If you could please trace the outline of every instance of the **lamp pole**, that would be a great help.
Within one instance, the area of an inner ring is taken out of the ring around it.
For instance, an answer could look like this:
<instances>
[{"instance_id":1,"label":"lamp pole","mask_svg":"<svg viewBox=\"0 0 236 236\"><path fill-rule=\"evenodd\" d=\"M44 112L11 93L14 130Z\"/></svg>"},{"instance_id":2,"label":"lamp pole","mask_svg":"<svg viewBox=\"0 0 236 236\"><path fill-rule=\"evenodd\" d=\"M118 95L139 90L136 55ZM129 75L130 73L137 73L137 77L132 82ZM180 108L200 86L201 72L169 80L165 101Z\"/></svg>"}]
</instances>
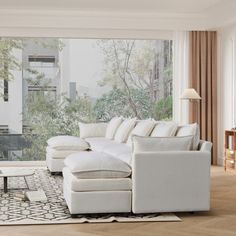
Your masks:
<instances>
[{"instance_id":1,"label":"lamp pole","mask_svg":"<svg viewBox=\"0 0 236 236\"><path fill-rule=\"evenodd\" d=\"M192 111L195 116L193 121L198 123L198 106L197 102L202 99L201 98L200 95L197 93L195 89L191 88L186 88L188 89L185 89L181 97L182 100L187 100L193 104L193 111Z\"/></svg>"}]
</instances>

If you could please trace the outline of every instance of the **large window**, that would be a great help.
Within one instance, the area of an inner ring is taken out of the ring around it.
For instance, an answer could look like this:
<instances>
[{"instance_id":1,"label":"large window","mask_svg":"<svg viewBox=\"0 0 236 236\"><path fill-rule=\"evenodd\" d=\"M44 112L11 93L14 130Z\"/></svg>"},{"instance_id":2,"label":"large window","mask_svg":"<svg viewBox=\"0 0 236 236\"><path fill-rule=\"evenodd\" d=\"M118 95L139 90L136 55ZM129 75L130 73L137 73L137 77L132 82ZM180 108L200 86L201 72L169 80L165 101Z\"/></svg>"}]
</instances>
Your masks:
<instances>
[{"instance_id":1,"label":"large window","mask_svg":"<svg viewBox=\"0 0 236 236\"><path fill-rule=\"evenodd\" d=\"M1 114L5 114L0 118L0 127L4 127L4 132L0 135L1 151L0 160L44 160L46 141L49 137L62 134L79 135L78 122L85 122L108 121L114 116L135 117L140 119L153 118L157 120L172 120L172 40L136 40L96 39L79 39L21 38L14 39L0 38L0 54L2 73L1 79L4 83L3 95L0 104ZM8 145L3 142L9 142L11 137L16 145ZM6 93L9 102L4 102ZM7 90L5 85L7 80Z\"/></svg>"}]
</instances>

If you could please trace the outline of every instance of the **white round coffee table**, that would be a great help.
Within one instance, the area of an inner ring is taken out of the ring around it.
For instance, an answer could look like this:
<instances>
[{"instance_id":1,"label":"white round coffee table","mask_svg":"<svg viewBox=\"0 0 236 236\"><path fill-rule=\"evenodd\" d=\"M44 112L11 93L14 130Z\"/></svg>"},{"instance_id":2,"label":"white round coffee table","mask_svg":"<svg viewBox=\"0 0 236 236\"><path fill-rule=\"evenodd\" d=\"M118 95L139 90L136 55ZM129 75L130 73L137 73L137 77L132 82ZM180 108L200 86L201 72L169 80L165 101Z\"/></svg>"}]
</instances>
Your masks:
<instances>
[{"instance_id":1,"label":"white round coffee table","mask_svg":"<svg viewBox=\"0 0 236 236\"><path fill-rule=\"evenodd\" d=\"M20 169L14 169L8 168L10 169L4 169L0 170L0 177L2 177L4 181L4 193L7 193L8 189L8 178L11 177L23 177L25 181L27 187L29 190L29 188L26 177L29 176L31 176L35 174L34 170Z\"/></svg>"}]
</instances>

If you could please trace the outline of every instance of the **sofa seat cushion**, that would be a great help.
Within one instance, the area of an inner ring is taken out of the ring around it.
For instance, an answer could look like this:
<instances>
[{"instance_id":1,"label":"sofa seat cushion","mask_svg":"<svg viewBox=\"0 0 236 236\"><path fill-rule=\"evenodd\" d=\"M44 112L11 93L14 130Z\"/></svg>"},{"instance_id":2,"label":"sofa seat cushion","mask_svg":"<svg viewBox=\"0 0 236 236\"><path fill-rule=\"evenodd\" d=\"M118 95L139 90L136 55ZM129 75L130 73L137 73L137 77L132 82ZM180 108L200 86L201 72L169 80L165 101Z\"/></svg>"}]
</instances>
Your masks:
<instances>
[{"instance_id":1,"label":"sofa seat cushion","mask_svg":"<svg viewBox=\"0 0 236 236\"><path fill-rule=\"evenodd\" d=\"M96 137L92 138L86 138L85 140L88 144L89 142L90 149L94 151L101 152L103 151L103 149L110 145L116 143L112 140L110 140L106 138L102 137Z\"/></svg>"},{"instance_id":2,"label":"sofa seat cushion","mask_svg":"<svg viewBox=\"0 0 236 236\"><path fill-rule=\"evenodd\" d=\"M78 137L74 136L60 135L62 136L55 136L47 140L47 145L57 150L75 150L80 151L87 150L89 147L88 143L84 140Z\"/></svg>"},{"instance_id":3,"label":"sofa seat cushion","mask_svg":"<svg viewBox=\"0 0 236 236\"><path fill-rule=\"evenodd\" d=\"M79 192L98 191L127 191L131 190L132 186L132 183L130 178L123 178L103 179L82 179L78 178L74 175L73 175L68 167L64 167L66 168L63 168L63 175L65 182L69 185L71 190L75 192Z\"/></svg>"},{"instance_id":4,"label":"sofa seat cushion","mask_svg":"<svg viewBox=\"0 0 236 236\"><path fill-rule=\"evenodd\" d=\"M132 162L131 161L132 157L132 153L130 152L126 153L124 153L115 157L116 158L117 158L125 162L130 166L131 166Z\"/></svg>"},{"instance_id":5,"label":"sofa seat cushion","mask_svg":"<svg viewBox=\"0 0 236 236\"><path fill-rule=\"evenodd\" d=\"M131 175L131 169L128 164L120 160L115 158L110 155L104 153L91 151L89 152L84 151L69 155L65 160L64 163L77 178L86 179L90 179L117 178L123 178L127 177Z\"/></svg>"},{"instance_id":6,"label":"sofa seat cushion","mask_svg":"<svg viewBox=\"0 0 236 236\"><path fill-rule=\"evenodd\" d=\"M46 149L46 155L47 155L54 159L63 159L69 155L75 153L80 152L77 150L58 150L53 148L49 146L47 146Z\"/></svg>"},{"instance_id":7,"label":"sofa seat cushion","mask_svg":"<svg viewBox=\"0 0 236 236\"><path fill-rule=\"evenodd\" d=\"M115 143L111 144L107 146L103 149L103 152L112 156L117 157L120 155L127 153L131 153L132 149L131 147L127 145L122 143L123 144L119 143Z\"/></svg>"}]
</instances>

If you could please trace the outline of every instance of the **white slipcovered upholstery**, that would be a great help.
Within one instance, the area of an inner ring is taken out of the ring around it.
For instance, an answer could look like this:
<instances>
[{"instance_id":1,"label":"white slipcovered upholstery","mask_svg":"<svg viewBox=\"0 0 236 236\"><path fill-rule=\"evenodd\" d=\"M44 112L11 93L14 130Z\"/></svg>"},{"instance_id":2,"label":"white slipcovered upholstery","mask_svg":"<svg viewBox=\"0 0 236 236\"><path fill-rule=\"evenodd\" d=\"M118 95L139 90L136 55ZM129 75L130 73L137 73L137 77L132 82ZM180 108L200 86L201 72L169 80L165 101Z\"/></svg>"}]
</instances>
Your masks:
<instances>
[{"instance_id":1,"label":"white slipcovered upholstery","mask_svg":"<svg viewBox=\"0 0 236 236\"><path fill-rule=\"evenodd\" d=\"M129 153L124 153L117 156L115 157L123 161L129 165L130 166L131 166L132 154L133 153L127 152Z\"/></svg>"},{"instance_id":2,"label":"white slipcovered upholstery","mask_svg":"<svg viewBox=\"0 0 236 236\"><path fill-rule=\"evenodd\" d=\"M68 207L71 214L89 214L96 213L94 214L101 213L118 213L131 212L131 198L132 196L131 191L95 191L77 192L71 191L68 183L66 178L64 178L63 183L63 189L64 197L66 201Z\"/></svg>"},{"instance_id":3,"label":"white slipcovered upholstery","mask_svg":"<svg viewBox=\"0 0 236 236\"><path fill-rule=\"evenodd\" d=\"M193 136L173 137L145 137L133 136L133 152L148 152L167 151L187 151L191 150L192 144Z\"/></svg>"},{"instance_id":4,"label":"white slipcovered upholstery","mask_svg":"<svg viewBox=\"0 0 236 236\"><path fill-rule=\"evenodd\" d=\"M62 139L53 138L48 142L52 145L52 141L59 140L60 146L59 150L51 146L47 148L47 164L50 171L63 171L64 180L63 185L64 196L71 214L122 212L145 213L167 212L190 211L202 211L209 210L210 206L210 171L211 149L211 142L199 141L198 128L195 124L177 127L176 122L157 122L151 134L152 138L134 136L134 149L132 153L131 147L125 143L129 135L135 127L140 121L128 119L119 126L113 139L111 138L115 125L109 132L109 138L105 138L105 133L103 129L103 137L89 137L82 141L73 137L72 141L71 150L68 149L68 138L63 147ZM83 150L76 144L85 142L86 151L76 152L77 147L79 151ZM139 127L133 134L138 133L142 136L144 130ZM69 157L65 157L66 166L64 169L63 156L71 153ZM125 173L125 175L115 175L118 173ZM188 151L192 148L199 151ZM88 147L93 151L87 151Z\"/></svg>"},{"instance_id":5,"label":"white slipcovered upholstery","mask_svg":"<svg viewBox=\"0 0 236 236\"><path fill-rule=\"evenodd\" d=\"M182 151L170 152L166 151L164 152L158 152L134 153L132 160L132 211L135 213L169 212L188 211L206 211L210 209L210 173L211 153L207 151Z\"/></svg>"},{"instance_id":6,"label":"white slipcovered upholstery","mask_svg":"<svg viewBox=\"0 0 236 236\"><path fill-rule=\"evenodd\" d=\"M130 146L132 146L132 136L134 135L141 136L145 136L143 137L149 136L153 129L155 125L155 122L153 120L149 119L147 120L143 120L139 121L132 131L131 132L128 139L127 144Z\"/></svg>"},{"instance_id":7,"label":"white slipcovered upholstery","mask_svg":"<svg viewBox=\"0 0 236 236\"><path fill-rule=\"evenodd\" d=\"M178 127L177 131L176 136L181 137L179 136L184 136L193 135L192 148L192 150L197 150L198 148L198 147L200 140L200 132L199 127L197 123L192 124L184 125Z\"/></svg>"},{"instance_id":8,"label":"white slipcovered upholstery","mask_svg":"<svg viewBox=\"0 0 236 236\"><path fill-rule=\"evenodd\" d=\"M69 155L64 161L65 165L69 168L72 173L79 178L87 179L102 178L100 179L107 178L124 178L130 176L131 172L131 170L129 166L124 162L107 154L104 153L91 151L92 152L81 152Z\"/></svg>"},{"instance_id":9,"label":"white slipcovered upholstery","mask_svg":"<svg viewBox=\"0 0 236 236\"><path fill-rule=\"evenodd\" d=\"M65 157L71 154L79 152L78 150L58 150L53 148L49 146L46 149L46 155L49 156L54 159L65 159Z\"/></svg>"},{"instance_id":10,"label":"white slipcovered upholstery","mask_svg":"<svg viewBox=\"0 0 236 236\"><path fill-rule=\"evenodd\" d=\"M64 167L66 168L63 168L63 177L66 178L68 183L71 190L72 191L76 192L97 191L126 191L131 190L132 186L132 183L130 178L122 178L102 179L81 179L71 173L70 169L68 167Z\"/></svg>"},{"instance_id":11,"label":"white slipcovered upholstery","mask_svg":"<svg viewBox=\"0 0 236 236\"><path fill-rule=\"evenodd\" d=\"M109 121L106 131L106 135L104 136L108 139L113 139L117 130L121 123L122 123L123 119L122 117L116 117L112 118L110 122Z\"/></svg>"},{"instance_id":12,"label":"white slipcovered upholstery","mask_svg":"<svg viewBox=\"0 0 236 236\"><path fill-rule=\"evenodd\" d=\"M95 137L93 138L87 138L85 139L89 144L91 150L99 152L103 152L104 148L105 148L109 146L114 144L115 142L114 140L110 140L104 137Z\"/></svg>"},{"instance_id":13,"label":"white slipcovered upholstery","mask_svg":"<svg viewBox=\"0 0 236 236\"><path fill-rule=\"evenodd\" d=\"M131 161L131 147L127 146L129 145L119 143L113 140L109 140L105 138L99 137L101 138L88 138L85 140L89 143L91 150L98 152L102 152L110 155L121 160L130 165Z\"/></svg>"},{"instance_id":14,"label":"white slipcovered upholstery","mask_svg":"<svg viewBox=\"0 0 236 236\"><path fill-rule=\"evenodd\" d=\"M80 121L79 125L80 133L80 138L97 137L105 137L107 125L107 123L81 123Z\"/></svg>"},{"instance_id":15,"label":"white slipcovered upholstery","mask_svg":"<svg viewBox=\"0 0 236 236\"><path fill-rule=\"evenodd\" d=\"M78 138L80 137L61 135L63 136L56 136L49 139L47 141L48 146L57 150L71 150L82 151L88 149L89 147L88 143L83 140L84 139Z\"/></svg>"},{"instance_id":16,"label":"white slipcovered upholstery","mask_svg":"<svg viewBox=\"0 0 236 236\"><path fill-rule=\"evenodd\" d=\"M112 144L108 146L103 149L103 152L112 156L117 157L122 154L129 153L131 156L131 147L125 144L115 143L113 144Z\"/></svg>"},{"instance_id":17,"label":"white slipcovered upholstery","mask_svg":"<svg viewBox=\"0 0 236 236\"><path fill-rule=\"evenodd\" d=\"M118 128L114 138L114 140L120 143L122 143L126 142L130 133L135 126L136 124L136 118L132 118L134 119L125 119Z\"/></svg>"},{"instance_id":18,"label":"white slipcovered upholstery","mask_svg":"<svg viewBox=\"0 0 236 236\"><path fill-rule=\"evenodd\" d=\"M46 148L46 160L47 166L51 173L52 172L61 172L64 166L64 160L68 155L89 149L89 144L84 140L78 137L72 136L57 136L51 138L47 141L48 145Z\"/></svg>"},{"instance_id":19,"label":"white slipcovered upholstery","mask_svg":"<svg viewBox=\"0 0 236 236\"><path fill-rule=\"evenodd\" d=\"M157 122L157 123L151 134L151 137L165 137L174 136L176 132L178 127L177 123L170 121L168 122Z\"/></svg>"}]
</instances>

